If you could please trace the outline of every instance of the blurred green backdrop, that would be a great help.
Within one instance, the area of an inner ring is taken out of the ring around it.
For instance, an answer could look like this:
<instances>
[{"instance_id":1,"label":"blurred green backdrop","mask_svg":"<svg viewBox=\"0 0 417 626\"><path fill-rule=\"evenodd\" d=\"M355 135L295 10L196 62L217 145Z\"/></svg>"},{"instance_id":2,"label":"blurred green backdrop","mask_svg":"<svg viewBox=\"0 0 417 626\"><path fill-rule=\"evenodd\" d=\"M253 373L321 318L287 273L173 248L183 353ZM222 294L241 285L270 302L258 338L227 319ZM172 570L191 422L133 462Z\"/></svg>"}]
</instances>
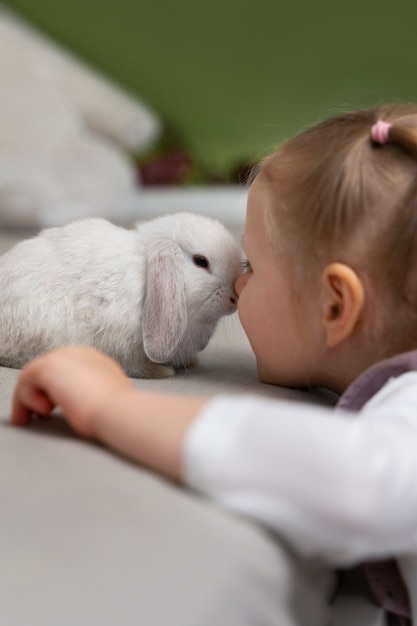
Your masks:
<instances>
[{"instance_id":1,"label":"blurred green backdrop","mask_svg":"<svg viewBox=\"0 0 417 626\"><path fill-rule=\"evenodd\" d=\"M256 159L305 126L337 111L394 100L417 100L416 62L417 58L417 3L413 0L351 0L344 2L329 0L258 0L211 0L205 3L194 0L153 0L146 2L139 0L7 0L6 4L143 100L180 133L186 146L211 168L223 170L237 163Z\"/></svg>"}]
</instances>

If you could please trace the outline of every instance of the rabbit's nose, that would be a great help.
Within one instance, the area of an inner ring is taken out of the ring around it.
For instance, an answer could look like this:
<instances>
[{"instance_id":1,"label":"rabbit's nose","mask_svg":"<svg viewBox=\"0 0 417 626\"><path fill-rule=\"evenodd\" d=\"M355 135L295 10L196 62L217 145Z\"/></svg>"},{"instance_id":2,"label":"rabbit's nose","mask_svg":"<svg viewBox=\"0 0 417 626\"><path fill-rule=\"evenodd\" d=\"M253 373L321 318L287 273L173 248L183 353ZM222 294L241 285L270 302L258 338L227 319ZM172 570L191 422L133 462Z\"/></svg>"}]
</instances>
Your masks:
<instances>
[{"instance_id":1,"label":"rabbit's nose","mask_svg":"<svg viewBox=\"0 0 417 626\"><path fill-rule=\"evenodd\" d=\"M238 299L238 296L236 292L237 291L233 291L233 293L230 297L230 302L234 305L235 305Z\"/></svg>"}]
</instances>

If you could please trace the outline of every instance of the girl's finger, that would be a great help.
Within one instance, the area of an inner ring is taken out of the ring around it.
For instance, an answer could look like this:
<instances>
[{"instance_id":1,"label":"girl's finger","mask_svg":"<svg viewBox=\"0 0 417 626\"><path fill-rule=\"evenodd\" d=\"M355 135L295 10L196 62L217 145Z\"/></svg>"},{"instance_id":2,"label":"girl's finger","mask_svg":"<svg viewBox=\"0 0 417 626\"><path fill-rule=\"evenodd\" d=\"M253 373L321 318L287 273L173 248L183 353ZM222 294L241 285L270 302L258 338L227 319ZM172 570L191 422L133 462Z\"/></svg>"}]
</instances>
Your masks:
<instances>
[{"instance_id":1,"label":"girl's finger","mask_svg":"<svg viewBox=\"0 0 417 626\"><path fill-rule=\"evenodd\" d=\"M30 422L34 413L41 415L49 415L54 408L54 404L43 391L38 388L19 382L14 395L13 401L11 421L13 425L25 425Z\"/></svg>"}]
</instances>

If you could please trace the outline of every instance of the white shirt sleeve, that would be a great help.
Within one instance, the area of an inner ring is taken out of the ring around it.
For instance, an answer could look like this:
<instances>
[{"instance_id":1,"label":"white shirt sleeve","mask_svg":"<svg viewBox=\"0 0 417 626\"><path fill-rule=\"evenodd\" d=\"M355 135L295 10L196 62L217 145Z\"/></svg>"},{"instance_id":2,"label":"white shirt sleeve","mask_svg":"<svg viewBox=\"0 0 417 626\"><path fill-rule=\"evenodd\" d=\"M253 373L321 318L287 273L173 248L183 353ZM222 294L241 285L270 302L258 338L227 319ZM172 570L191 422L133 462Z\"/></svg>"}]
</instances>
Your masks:
<instances>
[{"instance_id":1,"label":"white shirt sleeve","mask_svg":"<svg viewBox=\"0 0 417 626\"><path fill-rule=\"evenodd\" d=\"M417 372L412 372L391 380L364 408L360 414L343 412L315 405L247 396L243 397L219 396L210 402L191 426L184 445L184 480L191 487L205 494L223 506L257 520L278 533L302 555L322 558L334 565L345 565L374 557L381 558L417 550Z\"/></svg>"}]
</instances>

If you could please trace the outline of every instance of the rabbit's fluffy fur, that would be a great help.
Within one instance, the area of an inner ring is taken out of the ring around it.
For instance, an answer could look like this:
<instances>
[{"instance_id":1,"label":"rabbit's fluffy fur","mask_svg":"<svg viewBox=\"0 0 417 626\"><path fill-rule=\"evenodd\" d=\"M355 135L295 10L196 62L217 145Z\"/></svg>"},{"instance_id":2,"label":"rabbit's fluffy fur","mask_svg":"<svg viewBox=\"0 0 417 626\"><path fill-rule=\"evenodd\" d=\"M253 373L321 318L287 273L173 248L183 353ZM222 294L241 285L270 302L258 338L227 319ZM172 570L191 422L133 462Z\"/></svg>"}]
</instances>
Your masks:
<instances>
[{"instance_id":1,"label":"rabbit's fluffy fur","mask_svg":"<svg viewBox=\"0 0 417 626\"><path fill-rule=\"evenodd\" d=\"M174 368L195 363L197 353L206 346L220 317L236 311L237 298L233 285L241 270L241 256L239 248L232 235L217 221L190 213L175 213L137 224L133 230L126 230L99 218L83 219L62 227L46 229L34 238L20 242L0 258L0 365L19 368L29 360L53 348L68 344L92 345L116 359L131 377L162 377L174 374Z\"/></svg>"}]
</instances>

